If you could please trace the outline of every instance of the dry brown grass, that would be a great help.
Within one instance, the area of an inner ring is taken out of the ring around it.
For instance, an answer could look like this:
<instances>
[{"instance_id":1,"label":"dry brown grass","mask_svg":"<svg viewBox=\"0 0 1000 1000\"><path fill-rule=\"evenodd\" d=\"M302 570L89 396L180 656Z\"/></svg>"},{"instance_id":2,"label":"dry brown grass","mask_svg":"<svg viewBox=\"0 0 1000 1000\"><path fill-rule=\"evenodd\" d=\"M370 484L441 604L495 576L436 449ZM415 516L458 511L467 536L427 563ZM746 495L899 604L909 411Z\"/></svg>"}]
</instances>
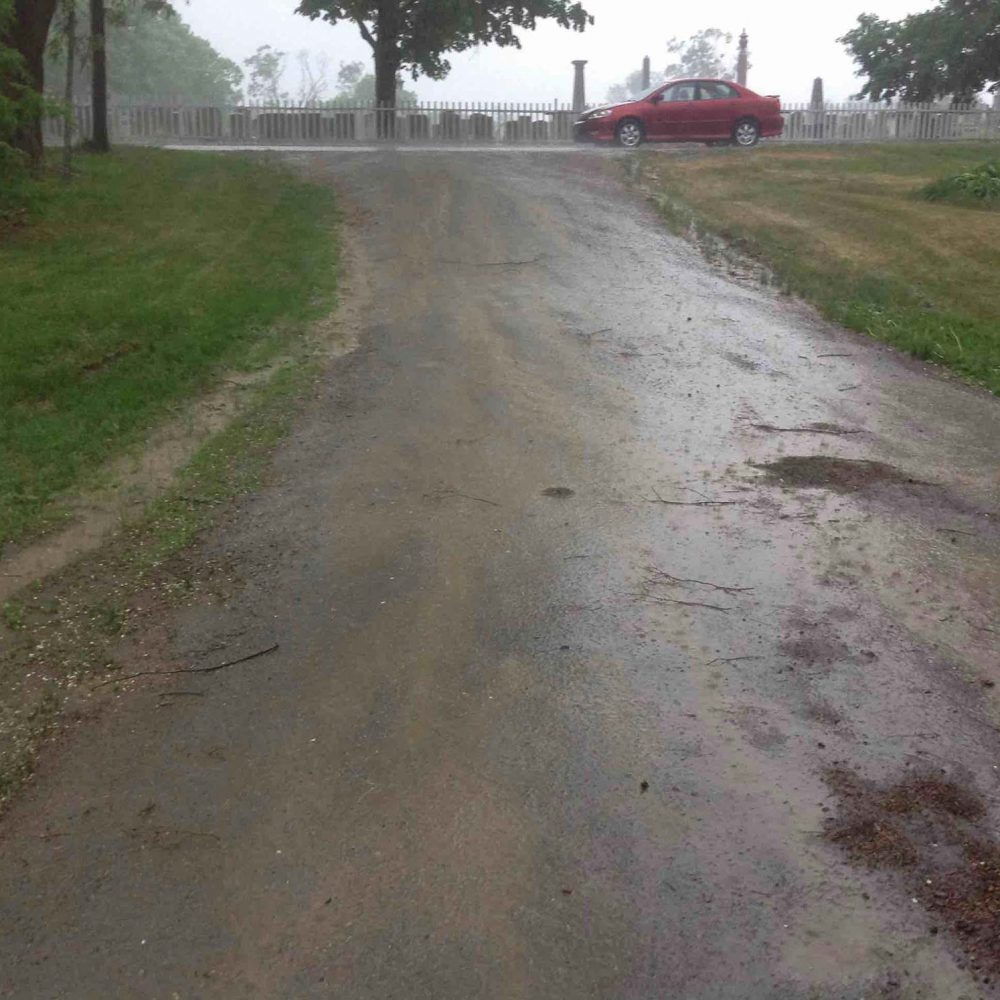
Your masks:
<instances>
[{"instance_id":1,"label":"dry brown grass","mask_svg":"<svg viewBox=\"0 0 1000 1000\"><path fill-rule=\"evenodd\" d=\"M995 144L901 144L893 147L765 148L750 154L732 150L697 158L676 158L665 169L662 159L650 157L639 170L645 184L657 197L665 215L679 230L687 231L692 215L701 226L761 258L792 291L812 301L836 321L883 339L923 358L945 364L1000 391L1000 213L927 202L916 194L930 180L955 173L996 154Z\"/></svg>"}]
</instances>

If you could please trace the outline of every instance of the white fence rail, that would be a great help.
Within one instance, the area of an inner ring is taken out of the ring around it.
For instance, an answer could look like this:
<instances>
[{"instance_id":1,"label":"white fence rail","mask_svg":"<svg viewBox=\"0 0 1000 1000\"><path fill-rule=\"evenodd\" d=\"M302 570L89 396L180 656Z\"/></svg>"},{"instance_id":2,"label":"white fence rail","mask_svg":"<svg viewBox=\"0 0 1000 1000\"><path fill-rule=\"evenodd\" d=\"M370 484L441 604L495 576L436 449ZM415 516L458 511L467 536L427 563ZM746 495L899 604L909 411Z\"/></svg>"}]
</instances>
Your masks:
<instances>
[{"instance_id":1,"label":"white fence rail","mask_svg":"<svg viewBox=\"0 0 1000 1000\"><path fill-rule=\"evenodd\" d=\"M1000 111L969 105L942 107L931 104L914 104L890 106L854 103L828 104L819 109L807 104L783 106L785 130L781 140L791 142L862 142L1000 140Z\"/></svg>"},{"instance_id":2,"label":"white fence rail","mask_svg":"<svg viewBox=\"0 0 1000 1000\"><path fill-rule=\"evenodd\" d=\"M576 113L568 106L555 102L548 106L508 104L425 104L378 110L372 105L351 107L282 105L247 105L232 107L198 107L168 103L116 103L109 109L109 126L113 141L128 143L171 142L202 142L273 145L330 145L384 141L400 143L539 143L571 141ZM92 133L91 107L84 105L75 108L77 134L86 137ZM61 139L65 122L54 118L46 123L46 138L54 142Z\"/></svg>"},{"instance_id":3,"label":"white fence rail","mask_svg":"<svg viewBox=\"0 0 1000 1000\"><path fill-rule=\"evenodd\" d=\"M572 140L576 113L567 105L556 102L550 105L424 103L387 111L368 106L348 107L286 104L203 107L166 102L113 103L108 113L112 139L122 144L199 143L296 146L365 144L379 142L426 144L520 144L565 143ZM895 105L827 104L819 109L808 104L784 106L785 131L781 142L865 142L979 140L1000 140L1000 111L969 106ZM88 104L75 107L75 133L82 138L91 136L93 115ZM45 123L46 140L54 143L62 140L65 120L54 118Z\"/></svg>"}]
</instances>

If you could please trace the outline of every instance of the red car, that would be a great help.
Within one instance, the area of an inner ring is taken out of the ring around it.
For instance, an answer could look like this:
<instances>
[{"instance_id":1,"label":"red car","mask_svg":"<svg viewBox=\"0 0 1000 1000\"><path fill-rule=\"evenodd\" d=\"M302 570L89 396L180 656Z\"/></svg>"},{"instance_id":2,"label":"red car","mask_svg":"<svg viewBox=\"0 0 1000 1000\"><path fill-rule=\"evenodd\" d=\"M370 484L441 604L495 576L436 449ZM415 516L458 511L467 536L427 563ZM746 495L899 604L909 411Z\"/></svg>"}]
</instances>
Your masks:
<instances>
[{"instance_id":1,"label":"red car","mask_svg":"<svg viewBox=\"0 0 1000 1000\"><path fill-rule=\"evenodd\" d=\"M727 141L742 147L752 147L763 137L781 136L784 126L779 98L763 97L737 84L720 80L697 79L674 81L661 85L629 102L596 108L583 113L575 124L575 136L578 141L614 141L627 148L635 148L645 141L713 142Z\"/></svg>"}]
</instances>

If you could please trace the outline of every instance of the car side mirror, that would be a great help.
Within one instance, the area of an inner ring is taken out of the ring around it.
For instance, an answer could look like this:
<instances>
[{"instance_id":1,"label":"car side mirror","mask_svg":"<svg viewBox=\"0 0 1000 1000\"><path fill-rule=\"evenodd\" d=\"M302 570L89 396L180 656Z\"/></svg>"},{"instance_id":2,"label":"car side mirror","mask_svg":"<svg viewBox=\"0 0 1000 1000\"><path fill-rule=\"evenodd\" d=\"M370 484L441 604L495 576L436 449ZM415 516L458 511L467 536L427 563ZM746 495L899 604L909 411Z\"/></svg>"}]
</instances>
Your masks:
<instances>
[{"instance_id":1,"label":"car side mirror","mask_svg":"<svg viewBox=\"0 0 1000 1000\"><path fill-rule=\"evenodd\" d=\"M655 105L662 101L662 95L658 94L655 94L648 98L648 102Z\"/></svg>"}]
</instances>

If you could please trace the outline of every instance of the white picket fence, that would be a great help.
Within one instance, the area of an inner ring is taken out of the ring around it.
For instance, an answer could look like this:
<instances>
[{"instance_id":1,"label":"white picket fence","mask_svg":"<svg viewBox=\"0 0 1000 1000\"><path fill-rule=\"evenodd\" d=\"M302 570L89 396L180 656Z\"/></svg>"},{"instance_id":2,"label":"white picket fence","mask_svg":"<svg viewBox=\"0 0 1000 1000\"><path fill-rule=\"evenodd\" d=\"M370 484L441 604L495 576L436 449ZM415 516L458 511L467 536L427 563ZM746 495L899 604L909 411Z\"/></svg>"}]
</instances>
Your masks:
<instances>
[{"instance_id":1,"label":"white picket fence","mask_svg":"<svg viewBox=\"0 0 1000 1000\"><path fill-rule=\"evenodd\" d=\"M565 104L540 105L501 103L425 103L384 111L370 105L347 107L325 105L253 104L230 107L202 107L163 101L159 102L114 102L109 110L110 131L114 142L139 144L190 143L293 146L366 144L380 142L424 144L531 144L571 142L577 113ZM970 106L848 104L825 104L820 110L808 104L784 106L785 131L780 141L825 143L968 140L1000 140L1000 111ZM92 112L87 104L75 108L75 134L86 139L92 132ZM45 124L46 139L54 144L62 139L65 121L54 117Z\"/></svg>"},{"instance_id":2,"label":"white picket fence","mask_svg":"<svg viewBox=\"0 0 1000 1000\"><path fill-rule=\"evenodd\" d=\"M331 145L385 141L400 143L542 143L571 141L576 114L569 105L554 102L550 105L425 103L388 110L370 106L337 106L281 104L255 104L232 107L197 107L172 103L114 103L109 110L109 127L113 141L124 143L175 142L266 145ZM76 107L76 132L83 137L91 135L93 113L87 104ZM62 138L64 122L54 118L46 123L46 138L54 143Z\"/></svg>"},{"instance_id":3,"label":"white picket fence","mask_svg":"<svg viewBox=\"0 0 1000 1000\"><path fill-rule=\"evenodd\" d=\"M819 109L807 104L790 104L782 108L786 128L781 140L788 142L858 142L1000 140L1000 110L971 105L940 106L932 104L910 104L890 106L860 103L828 104Z\"/></svg>"}]
</instances>

